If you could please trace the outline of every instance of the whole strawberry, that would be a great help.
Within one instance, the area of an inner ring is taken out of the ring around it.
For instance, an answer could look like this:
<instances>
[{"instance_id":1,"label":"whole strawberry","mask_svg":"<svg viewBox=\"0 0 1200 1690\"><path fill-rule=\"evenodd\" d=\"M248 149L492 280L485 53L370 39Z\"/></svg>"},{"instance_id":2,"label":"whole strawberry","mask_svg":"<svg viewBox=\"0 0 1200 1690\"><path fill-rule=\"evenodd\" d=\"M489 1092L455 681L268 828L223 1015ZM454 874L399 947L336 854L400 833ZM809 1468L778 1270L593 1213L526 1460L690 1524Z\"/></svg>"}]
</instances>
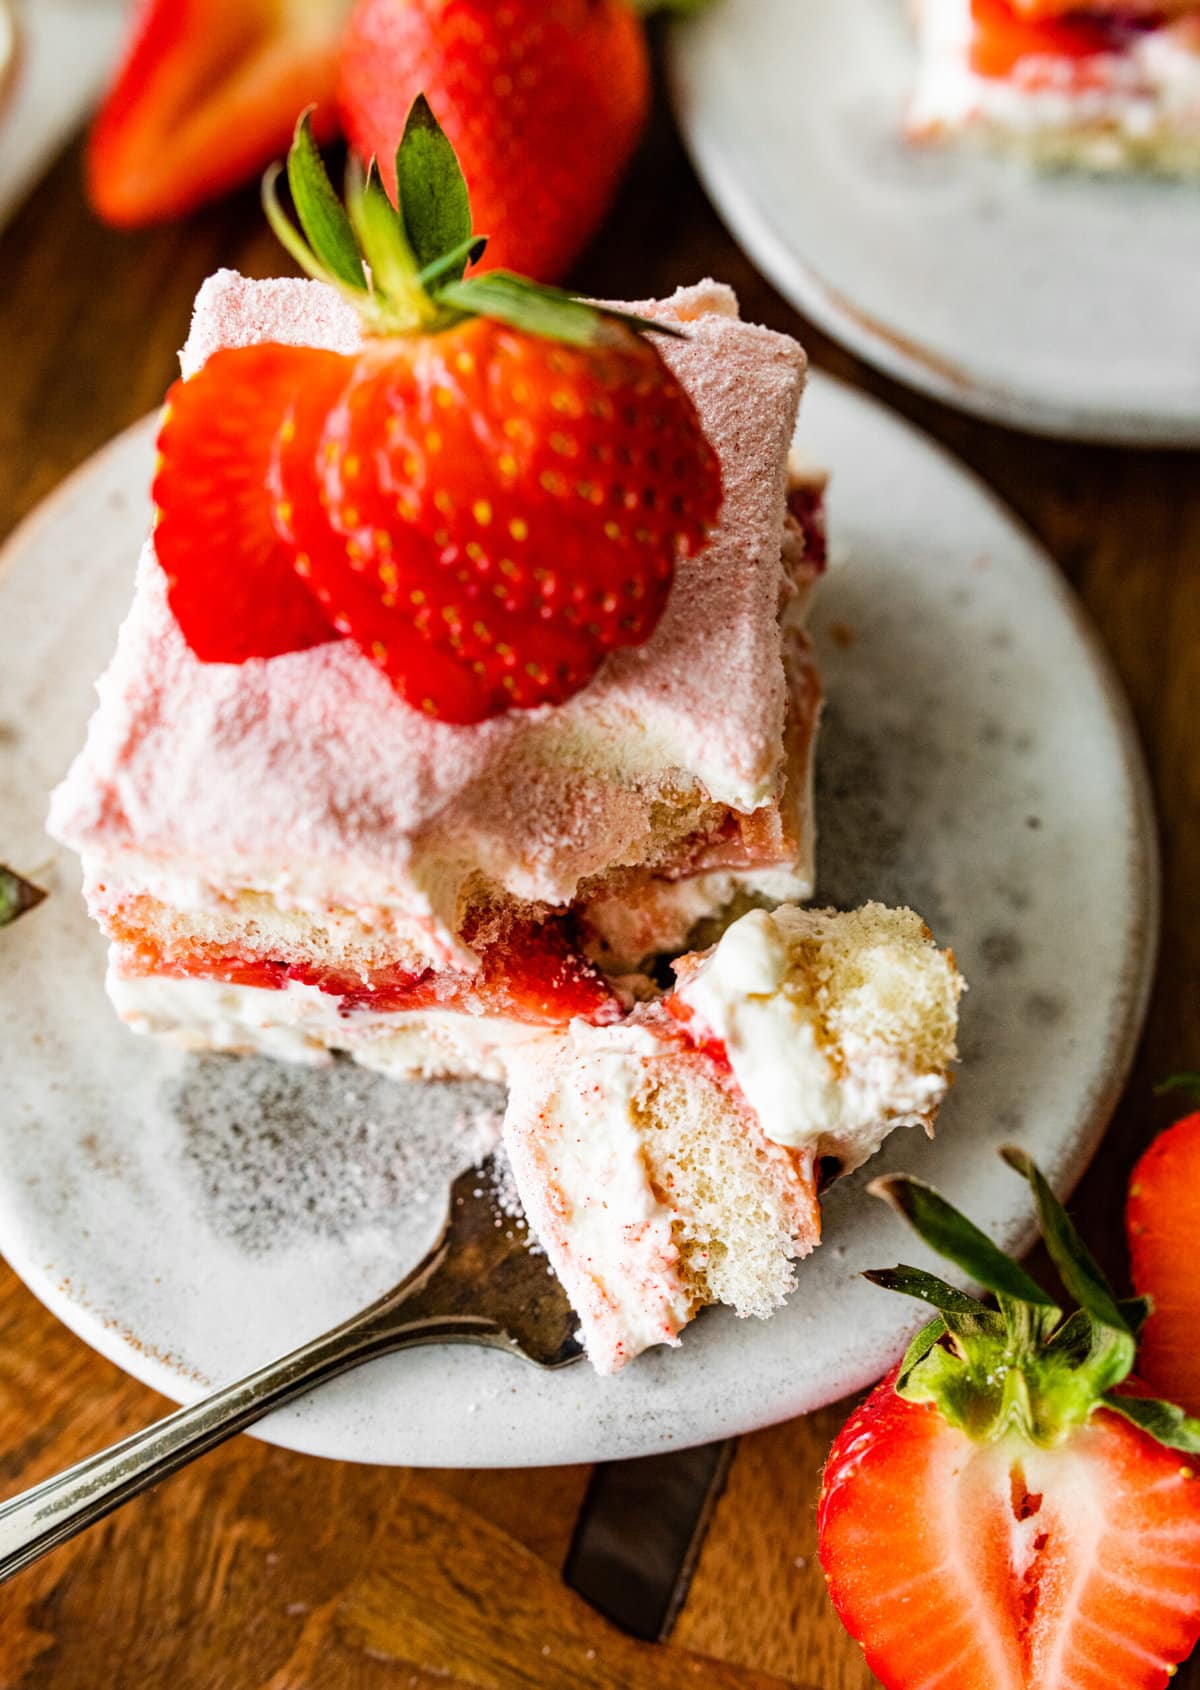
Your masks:
<instances>
[{"instance_id":1,"label":"whole strawberry","mask_svg":"<svg viewBox=\"0 0 1200 1690\"><path fill-rule=\"evenodd\" d=\"M927 1185L899 1175L871 1188L888 1198L927 1243L996 1295L995 1311L921 1269L903 1266L866 1277L931 1304L939 1312L912 1342L902 1364L872 1392L838 1435L826 1466L818 1517L820 1555L833 1603L887 1690L1162 1690L1200 1635L1200 1422L1128 1384L1145 1304L1117 1301L1039 1171L1024 1153L1007 1149L1004 1156L1033 1186L1043 1237L1077 1309L1068 1314L1019 1267Z\"/></svg>"},{"instance_id":2,"label":"whole strawberry","mask_svg":"<svg viewBox=\"0 0 1200 1690\"><path fill-rule=\"evenodd\" d=\"M650 101L650 76L644 28L628 0L358 0L342 41L338 95L347 138L363 159L377 158L389 193L396 189L391 165L410 104L420 90L428 96L463 164L478 227L490 237L487 263L548 280L560 277L599 225L644 128Z\"/></svg>"},{"instance_id":3,"label":"whole strawberry","mask_svg":"<svg viewBox=\"0 0 1200 1690\"><path fill-rule=\"evenodd\" d=\"M1195 1251L1200 1232L1200 1114L1199 1110L1183 1117L1157 1136L1138 1162L1129 1181L1126 1220L1133 1282L1138 1293L1151 1299L1152 1307L1142 1338L1139 1367L1148 1384L1200 1415L1200 1262ZM1189 1093L1200 1102L1200 1074L1182 1074L1158 1089Z\"/></svg>"},{"instance_id":4,"label":"whole strawberry","mask_svg":"<svg viewBox=\"0 0 1200 1690\"><path fill-rule=\"evenodd\" d=\"M366 338L357 355L271 344L222 351L169 394L154 492L159 515L155 538L173 611L193 651L207 661L243 662L348 635L415 709L447 721L473 722L509 709L561 703L588 683L610 652L648 640L665 608L677 561L701 549L721 505L720 467L688 398L648 336L671 329L579 301L502 271L463 279L466 263L481 250L455 155L423 98L415 102L396 161L400 207L393 207L374 168L351 197L350 218L333 193L305 122L300 123L287 168L306 243L280 210L271 180L266 201L276 231L304 268L343 290L361 312Z\"/></svg>"}]
</instances>

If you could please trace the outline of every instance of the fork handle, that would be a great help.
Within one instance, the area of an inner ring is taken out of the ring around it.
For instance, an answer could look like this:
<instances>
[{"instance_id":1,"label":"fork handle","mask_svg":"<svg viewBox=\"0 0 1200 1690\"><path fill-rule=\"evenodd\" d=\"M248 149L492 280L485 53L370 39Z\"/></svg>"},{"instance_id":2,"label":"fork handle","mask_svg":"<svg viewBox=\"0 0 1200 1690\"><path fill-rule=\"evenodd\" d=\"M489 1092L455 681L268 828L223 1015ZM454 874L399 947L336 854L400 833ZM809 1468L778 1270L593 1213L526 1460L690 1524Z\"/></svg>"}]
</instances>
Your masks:
<instances>
[{"instance_id":1,"label":"fork handle","mask_svg":"<svg viewBox=\"0 0 1200 1690\"><path fill-rule=\"evenodd\" d=\"M264 1367L27 1490L0 1506L0 1583L161 1480L253 1424L269 1412L363 1362L392 1351L432 1343L472 1341L511 1347L490 1321L470 1316L439 1316L422 1311L404 1319L405 1306L425 1287L424 1263L404 1284L350 1320Z\"/></svg>"}]
</instances>

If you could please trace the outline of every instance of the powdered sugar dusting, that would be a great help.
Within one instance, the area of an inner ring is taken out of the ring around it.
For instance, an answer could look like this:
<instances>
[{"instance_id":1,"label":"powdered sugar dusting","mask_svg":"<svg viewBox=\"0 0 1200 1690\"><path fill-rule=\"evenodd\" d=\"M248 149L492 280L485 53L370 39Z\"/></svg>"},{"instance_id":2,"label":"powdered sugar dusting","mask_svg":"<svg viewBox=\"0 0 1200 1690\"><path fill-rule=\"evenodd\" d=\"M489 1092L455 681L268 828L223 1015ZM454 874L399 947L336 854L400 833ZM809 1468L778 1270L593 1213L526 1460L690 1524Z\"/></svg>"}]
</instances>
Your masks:
<instances>
[{"instance_id":1,"label":"powdered sugar dusting","mask_svg":"<svg viewBox=\"0 0 1200 1690\"><path fill-rule=\"evenodd\" d=\"M450 1184L461 1170L479 1164L497 1145L504 1102L500 1088L472 1082L398 1082L342 1061L323 1069L296 1068L263 1059L208 1057L190 1060L164 1096L167 1112L179 1125L183 1158L210 1226L246 1251L258 1255L317 1236L342 1238L374 1228L423 1250L445 1212Z\"/></svg>"},{"instance_id":2,"label":"powdered sugar dusting","mask_svg":"<svg viewBox=\"0 0 1200 1690\"><path fill-rule=\"evenodd\" d=\"M316 346L350 354L362 346L358 313L333 289L295 278L276 278L252 282L232 270L222 269L206 279L197 294L189 337L179 356L183 377L192 376L216 350L270 341L290 345Z\"/></svg>"},{"instance_id":3,"label":"powdered sugar dusting","mask_svg":"<svg viewBox=\"0 0 1200 1690\"><path fill-rule=\"evenodd\" d=\"M681 792L748 810L776 800L782 764L783 681L777 622L786 460L803 373L803 354L792 340L729 316L732 295L709 284L647 309L688 320L689 341L663 344L721 458L726 500L721 525L702 555L684 565L662 621L647 646L614 654L592 685L562 707L513 714L468 728L430 721L402 704L377 668L345 641L238 667L200 663L187 649L169 611L152 546L143 557L134 598L83 752L53 802L51 829L70 846L110 862L125 850L169 861L218 885L241 885L352 907L398 906L424 915L447 943L464 883L478 875L520 898L567 904L583 879L647 860L658 804L679 805ZM217 347L266 337L351 350L358 334L342 299L319 284L298 281L252 282L226 270L209 279L200 295L183 367L193 370Z\"/></svg>"},{"instance_id":4,"label":"powdered sugar dusting","mask_svg":"<svg viewBox=\"0 0 1200 1690\"><path fill-rule=\"evenodd\" d=\"M492 1164L493 1176L493 1197L498 1225L511 1222L517 1229L528 1232L526 1247L530 1255L544 1255L545 1251L539 1241L529 1228L529 1224L506 1147L501 1143L495 1152Z\"/></svg>"}]
</instances>

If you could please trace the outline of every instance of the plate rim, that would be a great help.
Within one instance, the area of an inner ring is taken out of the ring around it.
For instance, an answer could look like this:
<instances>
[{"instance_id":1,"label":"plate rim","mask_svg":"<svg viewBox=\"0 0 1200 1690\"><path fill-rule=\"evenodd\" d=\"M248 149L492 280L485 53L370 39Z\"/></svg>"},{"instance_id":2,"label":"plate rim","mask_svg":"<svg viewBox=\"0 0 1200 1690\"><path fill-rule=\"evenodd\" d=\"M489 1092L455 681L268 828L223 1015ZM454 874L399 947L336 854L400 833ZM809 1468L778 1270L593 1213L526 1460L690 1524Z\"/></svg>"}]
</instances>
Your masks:
<instances>
[{"instance_id":1,"label":"plate rim","mask_svg":"<svg viewBox=\"0 0 1200 1690\"><path fill-rule=\"evenodd\" d=\"M665 69L670 101L684 147L713 209L751 261L789 304L856 356L901 384L979 419L1040 436L1083 443L1171 449L1200 447L1200 405L1194 416L1166 417L1152 409L1080 405L1046 399L1035 392L999 386L950 361L878 318L857 309L844 294L824 280L818 267L781 238L722 148L693 116L687 58L692 20L677 20L668 32Z\"/></svg>"},{"instance_id":2,"label":"plate rim","mask_svg":"<svg viewBox=\"0 0 1200 1690\"><path fill-rule=\"evenodd\" d=\"M929 433L869 393L824 371L811 371L809 377L907 436L962 482L1025 540L1048 590L1067 618L1090 673L1095 679L1113 744L1117 747L1131 804L1128 844L1132 872L1123 964L1114 996L1114 1023L1106 1060L1081 1098L1078 1125L1053 1181L1061 1197L1067 1199L1097 1152L1132 1067L1156 975L1161 913L1160 845L1151 781L1129 701L1114 664L1088 612L1040 538L972 467ZM31 1263L18 1267L8 1264L29 1291L81 1341L128 1374L176 1403L194 1403L215 1387L198 1385L91 1311L85 1303L71 1299L54 1277ZM78 484L89 479L135 437L150 434L158 413L151 412L129 425L70 472L13 530L0 548L0 585L13 558L44 525L53 521ZM817 1403L790 1404L776 1397L756 1416L715 1414L702 1434L653 1433L615 1458L624 1459L678 1449L754 1431L813 1410ZM275 1446L318 1457L385 1466L446 1465L438 1456L407 1452L402 1460L379 1460L336 1447L304 1418L275 1416L249 1430L249 1434ZM854 1371L847 1396L864 1388L886 1371L888 1356L878 1366L875 1353ZM514 1468L544 1464L544 1452L531 1448L485 1465ZM1023 1252L1037 1232L1032 1218L1012 1247ZM562 1463L614 1459L611 1450L571 1457ZM906 1331L899 1322L888 1354L898 1353ZM482 1463L469 1459L461 1464L470 1469Z\"/></svg>"}]
</instances>

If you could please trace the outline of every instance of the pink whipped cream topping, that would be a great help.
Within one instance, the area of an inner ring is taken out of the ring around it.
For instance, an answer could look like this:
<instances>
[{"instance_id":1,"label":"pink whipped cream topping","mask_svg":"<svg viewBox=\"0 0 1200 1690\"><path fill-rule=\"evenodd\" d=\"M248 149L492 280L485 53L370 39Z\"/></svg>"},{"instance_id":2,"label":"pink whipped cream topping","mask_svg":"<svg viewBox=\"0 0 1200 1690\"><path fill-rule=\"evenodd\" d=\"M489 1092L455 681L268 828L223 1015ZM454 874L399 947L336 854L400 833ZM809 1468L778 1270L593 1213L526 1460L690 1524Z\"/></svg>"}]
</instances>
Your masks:
<instances>
[{"instance_id":1,"label":"pink whipped cream topping","mask_svg":"<svg viewBox=\"0 0 1200 1690\"><path fill-rule=\"evenodd\" d=\"M50 830L98 866L132 881L156 864L218 889L259 888L305 903L398 907L453 927L460 892L473 875L530 900L569 903L582 879L645 860L654 806L689 794L748 810L777 801L781 781L785 692L778 623L786 456L803 379L804 355L791 339L738 321L732 292L708 282L637 310L688 323L689 340L661 342L664 356L692 395L722 464L725 496L721 525L702 555L681 567L665 616L647 645L612 656L593 683L565 705L462 727L431 721L403 705L377 668L347 641L240 666L201 664L187 648L168 608L151 540L139 565L134 601L105 676L86 744L52 803ZM254 282L226 270L208 279L200 293L182 365L190 374L217 348L268 339L354 350L357 322L337 295L319 284L292 280Z\"/></svg>"}]
</instances>

